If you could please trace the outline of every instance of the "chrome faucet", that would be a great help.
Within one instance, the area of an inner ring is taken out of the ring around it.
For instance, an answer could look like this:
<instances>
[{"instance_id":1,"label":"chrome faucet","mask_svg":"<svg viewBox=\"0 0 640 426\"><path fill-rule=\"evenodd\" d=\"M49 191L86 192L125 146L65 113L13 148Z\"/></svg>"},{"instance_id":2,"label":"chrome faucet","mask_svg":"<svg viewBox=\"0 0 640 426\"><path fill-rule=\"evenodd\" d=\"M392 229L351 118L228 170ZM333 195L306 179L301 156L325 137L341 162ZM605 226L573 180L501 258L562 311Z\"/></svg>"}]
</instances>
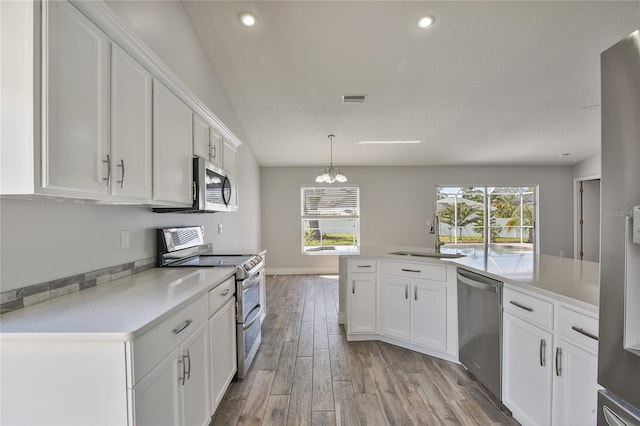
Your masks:
<instances>
[{"instance_id":1,"label":"chrome faucet","mask_svg":"<svg viewBox=\"0 0 640 426\"><path fill-rule=\"evenodd\" d=\"M441 248L444 244L445 243L440 240L440 226L439 219L436 212L436 214L434 214L432 224L429 233L431 234L435 234L435 244L434 242L435 253L439 253L441 252Z\"/></svg>"}]
</instances>

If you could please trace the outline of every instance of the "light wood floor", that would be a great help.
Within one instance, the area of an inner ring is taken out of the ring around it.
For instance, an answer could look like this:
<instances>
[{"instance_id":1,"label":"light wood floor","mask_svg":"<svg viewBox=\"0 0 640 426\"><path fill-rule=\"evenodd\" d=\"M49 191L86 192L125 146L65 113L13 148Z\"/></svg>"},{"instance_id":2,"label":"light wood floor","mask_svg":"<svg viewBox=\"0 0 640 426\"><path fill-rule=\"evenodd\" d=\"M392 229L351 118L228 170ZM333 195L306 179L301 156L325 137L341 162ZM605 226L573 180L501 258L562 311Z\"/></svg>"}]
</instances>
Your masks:
<instances>
[{"instance_id":1,"label":"light wood floor","mask_svg":"<svg viewBox=\"0 0 640 426\"><path fill-rule=\"evenodd\" d=\"M503 407L489 398L486 390L459 365L379 342L347 342L343 327L338 324L338 277L298 276L267 276L267 299L268 313L263 325L262 345L246 378L231 385L212 420L211 425L422 425L461 425L517 424Z\"/></svg>"}]
</instances>

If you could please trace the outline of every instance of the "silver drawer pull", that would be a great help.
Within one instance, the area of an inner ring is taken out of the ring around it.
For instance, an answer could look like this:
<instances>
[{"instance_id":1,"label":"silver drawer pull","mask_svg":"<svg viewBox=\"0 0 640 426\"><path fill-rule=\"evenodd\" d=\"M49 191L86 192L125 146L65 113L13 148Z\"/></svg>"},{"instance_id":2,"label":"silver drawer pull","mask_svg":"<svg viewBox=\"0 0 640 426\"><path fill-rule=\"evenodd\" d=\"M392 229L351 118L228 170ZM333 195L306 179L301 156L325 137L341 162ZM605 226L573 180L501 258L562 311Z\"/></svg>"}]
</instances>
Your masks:
<instances>
[{"instance_id":1,"label":"silver drawer pull","mask_svg":"<svg viewBox=\"0 0 640 426\"><path fill-rule=\"evenodd\" d=\"M358 268L371 268L371 265L357 265Z\"/></svg>"},{"instance_id":2,"label":"silver drawer pull","mask_svg":"<svg viewBox=\"0 0 640 426\"><path fill-rule=\"evenodd\" d=\"M227 289L220 294L220 295L224 297L225 296L229 294L230 290L231 289Z\"/></svg>"},{"instance_id":3,"label":"silver drawer pull","mask_svg":"<svg viewBox=\"0 0 640 426\"><path fill-rule=\"evenodd\" d=\"M174 334L178 334L189 326L193 321L192 319L189 319L185 321L181 325L177 327L173 330Z\"/></svg>"},{"instance_id":4,"label":"silver drawer pull","mask_svg":"<svg viewBox=\"0 0 640 426\"><path fill-rule=\"evenodd\" d=\"M599 337L587 331L580 327L574 326L570 327L575 331L585 336L597 341L599 340Z\"/></svg>"},{"instance_id":5,"label":"silver drawer pull","mask_svg":"<svg viewBox=\"0 0 640 426\"><path fill-rule=\"evenodd\" d=\"M404 272L420 273L422 272L421 270L417 270L409 269L402 268L401 270Z\"/></svg>"},{"instance_id":6,"label":"silver drawer pull","mask_svg":"<svg viewBox=\"0 0 640 426\"><path fill-rule=\"evenodd\" d=\"M517 307L527 311L529 312L533 312L534 309L530 307L526 306L514 301L510 301L509 303Z\"/></svg>"}]
</instances>

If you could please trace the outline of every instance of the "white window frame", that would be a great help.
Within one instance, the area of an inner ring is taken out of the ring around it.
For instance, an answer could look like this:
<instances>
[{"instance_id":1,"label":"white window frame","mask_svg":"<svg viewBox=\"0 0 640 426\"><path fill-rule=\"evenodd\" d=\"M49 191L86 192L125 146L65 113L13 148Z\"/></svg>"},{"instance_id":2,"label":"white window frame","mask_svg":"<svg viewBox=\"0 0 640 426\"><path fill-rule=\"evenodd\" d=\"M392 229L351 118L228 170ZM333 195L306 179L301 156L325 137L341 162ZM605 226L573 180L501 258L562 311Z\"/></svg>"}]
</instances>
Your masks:
<instances>
[{"instance_id":1,"label":"white window frame","mask_svg":"<svg viewBox=\"0 0 640 426\"><path fill-rule=\"evenodd\" d=\"M355 254L359 254L360 248L360 186L356 184L312 184L308 185L300 185L300 211L301 215L300 228L300 232L301 254L308 255L314 256L323 255ZM305 250L305 242L304 238L305 232L305 222L310 220L321 220L325 221L338 220L354 220L355 231L353 231L355 235L356 244L348 246L335 246L339 248L333 250L324 250L320 248L318 251L313 251ZM356 214L351 215L343 214L334 216L312 215L305 215L305 189L326 188L330 189L347 188L353 188L357 189L356 210Z\"/></svg>"}]
</instances>

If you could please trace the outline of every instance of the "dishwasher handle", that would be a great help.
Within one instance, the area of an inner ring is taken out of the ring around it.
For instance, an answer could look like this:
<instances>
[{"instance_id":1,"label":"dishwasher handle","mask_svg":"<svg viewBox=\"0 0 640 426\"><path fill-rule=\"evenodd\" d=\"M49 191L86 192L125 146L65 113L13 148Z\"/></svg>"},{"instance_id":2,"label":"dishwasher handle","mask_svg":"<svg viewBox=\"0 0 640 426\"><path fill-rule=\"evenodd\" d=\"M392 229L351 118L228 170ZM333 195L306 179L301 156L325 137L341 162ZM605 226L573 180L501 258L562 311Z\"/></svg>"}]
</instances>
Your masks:
<instances>
[{"instance_id":1,"label":"dishwasher handle","mask_svg":"<svg viewBox=\"0 0 640 426\"><path fill-rule=\"evenodd\" d=\"M487 284L476 281L466 277L458 273L457 276L458 283L459 283L485 291L496 293L498 292L498 285Z\"/></svg>"}]
</instances>

